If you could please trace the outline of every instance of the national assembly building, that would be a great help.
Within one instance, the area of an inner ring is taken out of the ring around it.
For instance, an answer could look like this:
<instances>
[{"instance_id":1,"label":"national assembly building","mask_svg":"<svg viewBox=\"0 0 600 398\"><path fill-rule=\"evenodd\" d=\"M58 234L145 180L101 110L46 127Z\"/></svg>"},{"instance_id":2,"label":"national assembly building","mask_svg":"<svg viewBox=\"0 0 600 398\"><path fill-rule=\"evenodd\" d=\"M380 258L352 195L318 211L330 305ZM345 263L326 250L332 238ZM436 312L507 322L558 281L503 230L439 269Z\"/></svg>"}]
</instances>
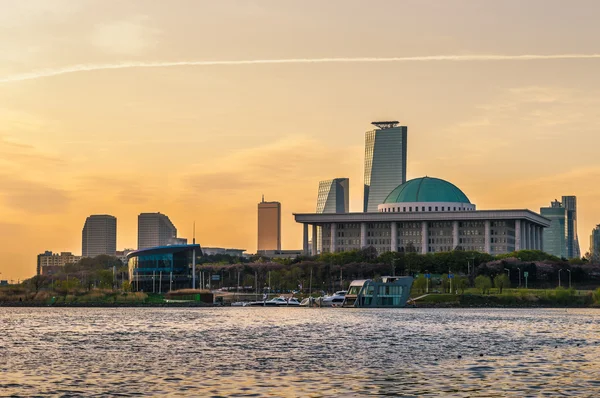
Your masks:
<instances>
[{"instance_id":1,"label":"national assembly building","mask_svg":"<svg viewBox=\"0 0 600 398\"><path fill-rule=\"evenodd\" d=\"M381 128L366 134L365 175L365 212L357 213L342 212L326 213L294 214L296 222L303 224L303 253L314 255L323 252L340 252L372 247L380 254L387 251L426 253L445 252L455 250L468 250L499 254L528 249L543 250L543 230L550 226L550 220L528 209L502 210L479 210L457 186L445 180L426 176L404 182L406 166L406 127L396 128L397 122L379 122L374 124ZM393 187L374 204L374 183L379 184L378 191L383 187ZM377 148L377 134L386 131L384 148L379 155L373 148ZM394 132L399 144L394 146ZM395 168L387 170L386 165ZM308 236L312 231L312 241ZM396 147L397 151L389 150Z\"/></svg>"}]
</instances>

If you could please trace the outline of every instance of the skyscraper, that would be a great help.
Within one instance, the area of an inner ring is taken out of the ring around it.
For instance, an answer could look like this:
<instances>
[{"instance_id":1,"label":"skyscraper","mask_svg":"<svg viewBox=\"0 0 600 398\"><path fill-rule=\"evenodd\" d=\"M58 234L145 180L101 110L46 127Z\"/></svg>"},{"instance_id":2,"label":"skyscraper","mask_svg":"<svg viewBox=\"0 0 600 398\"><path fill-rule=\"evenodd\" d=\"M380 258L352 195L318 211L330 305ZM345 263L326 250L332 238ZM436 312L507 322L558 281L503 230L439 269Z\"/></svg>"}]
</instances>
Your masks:
<instances>
[{"instance_id":1,"label":"skyscraper","mask_svg":"<svg viewBox=\"0 0 600 398\"><path fill-rule=\"evenodd\" d=\"M600 260L600 223L592 231L590 238L590 250L589 248L590 260L594 263L598 263Z\"/></svg>"},{"instance_id":2,"label":"skyscraper","mask_svg":"<svg viewBox=\"0 0 600 398\"><path fill-rule=\"evenodd\" d=\"M567 211L557 199L551 203L550 207L546 207L540 208L540 214L552 221L550 227L544 229L543 236L543 250L547 253L554 255L561 258L567 258Z\"/></svg>"},{"instance_id":3,"label":"skyscraper","mask_svg":"<svg viewBox=\"0 0 600 398\"><path fill-rule=\"evenodd\" d=\"M321 181L319 183L316 211L316 213L349 213L349 178L336 178L331 180ZM316 240L317 244L316 249L316 254L313 245L309 245L312 249L312 255L316 255L322 252L322 226L316 226L316 231L313 228L313 234L316 232ZM315 237L313 236L313 241L315 241Z\"/></svg>"},{"instance_id":4,"label":"skyscraper","mask_svg":"<svg viewBox=\"0 0 600 398\"><path fill-rule=\"evenodd\" d=\"M336 178L331 180L321 181L319 183L316 213L347 213L349 210L349 178Z\"/></svg>"},{"instance_id":5,"label":"skyscraper","mask_svg":"<svg viewBox=\"0 0 600 398\"><path fill-rule=\"evenodd\" d=\"M407 143L407 126L398 126L398 121L372 122L378 129L367 132L365 136L364 194L364 212L377 212L378 205L382 204L393 189L406 181Z\"/></svg>"},{"instance_id":6,"label":"skyscraper","mask_svg":"<svg viewBox=\"0 0 600 398\"><path fill-rule=\"evenodd\" d=\"M577 203L576 196L562 196L562 202L563 206L567 211L567 258L580 258L581 256L579 243L578 239L577 228Z\"/></svg>"},{"instance_id":7,"label":"skyscraper","mask_svg":"<svg viewBox=\"0 0 600 398\"><path fill-rule=\"evenodd\" d=\"M187 244L187 239L177 237L177 229L167 215L159 213L142 213L138 215L138 249L142 249L160 246L183 244Z\"/></svg>"},{"instance_id":8,"label":"skyscraper","mask_svg":"<svg viewBox=\"0 0 600 398\"><path fill-rule=\"evenodd\" d=\"M258 251L269 250L281 250L281 204L278 202L265 202L263 196L262 200L258 205Z\"/></svg>"},{"instance_id":9,"label":"skyscraper","mask_svg":"<svg viewBox=\"0 0 600 398\"><path fill-rule=\"evenodd\" d=\"M82 232L82 257L95 257L102 254L114 256L116 252L117 220L114 216L108 215L90 215L86 220Z\"/></svg>"}]
</instances>

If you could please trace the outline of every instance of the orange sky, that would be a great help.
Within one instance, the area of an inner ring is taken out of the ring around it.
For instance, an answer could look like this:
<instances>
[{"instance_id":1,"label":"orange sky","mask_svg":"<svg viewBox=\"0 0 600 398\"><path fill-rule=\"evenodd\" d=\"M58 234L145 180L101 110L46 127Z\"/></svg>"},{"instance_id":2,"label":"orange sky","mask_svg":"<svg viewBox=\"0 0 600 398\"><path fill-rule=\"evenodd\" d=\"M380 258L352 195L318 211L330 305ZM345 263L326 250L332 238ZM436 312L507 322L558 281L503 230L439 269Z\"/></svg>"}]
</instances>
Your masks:
<instances>
[{"instance_id":1,"label":"orange sky","mask_svg":"<svg viewBox=\"0 0 600 398\"><path fill-rule=\"evenodd\" d=\"M193 66L99 70L19 81L7 81L23 74L81 65L160 62L344 57L392 57L499 54L598 54L600 2L592 1L482 1L476 0L340 1L135 1L121 2L54 0L0 0L0 131L0 279L27 278L35 273L35 255L45 250L81 252L81 229L87 214L108 213L118 217L118 248L136 246L137 213L159 211L168 214L184 237L190 237L194 220L201 245L256 249L256 206L261 197L282 202L284 249L301 248L301 227L293 222L292 212L314 212L318 180L349 176L352 212L361 210L364 133L373 119L397 119L409 127L408 178L428 175L446 179L458 185L479 208L529 208L536 211L563 195L577 195L579 202L579 235L583 252L587 251L590 231L600 220L600 165L597 160L600 99L600 59L493 61L451 61Z\"/></svg>"}]
</instances>

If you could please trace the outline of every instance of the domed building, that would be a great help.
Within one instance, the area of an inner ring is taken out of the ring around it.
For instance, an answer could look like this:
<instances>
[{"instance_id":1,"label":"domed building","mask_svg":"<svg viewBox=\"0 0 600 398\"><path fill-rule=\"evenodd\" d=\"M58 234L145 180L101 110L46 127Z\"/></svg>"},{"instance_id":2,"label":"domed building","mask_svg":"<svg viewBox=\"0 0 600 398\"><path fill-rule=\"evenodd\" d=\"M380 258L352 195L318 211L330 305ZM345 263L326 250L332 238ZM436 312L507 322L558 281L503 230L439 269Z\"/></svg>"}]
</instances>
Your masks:
<instances>
[{"instance_id":1,"label":"domed building","mask_svg":"<svg viewBox=\"0 0 600 398\"><path fill-rule=\"evenodd\" d=\"M294 214L296 222L304 225L304 253L317 253L317 246L324 252L337 252L355 250L372 246L380 253L391 251L426 253L450 251L457 249L478 251L493 254L507 253L524 249L542 250L543 229L550 226L550 220L527 209L507 210L478 210L461 189L446 180L427 176L407 181L393 189L377 207L377 212L314 214ZM312 244L309 248L309 230L312 226ZM317 228L322 232L317 234Z\"/></svg>"}]
</instances>

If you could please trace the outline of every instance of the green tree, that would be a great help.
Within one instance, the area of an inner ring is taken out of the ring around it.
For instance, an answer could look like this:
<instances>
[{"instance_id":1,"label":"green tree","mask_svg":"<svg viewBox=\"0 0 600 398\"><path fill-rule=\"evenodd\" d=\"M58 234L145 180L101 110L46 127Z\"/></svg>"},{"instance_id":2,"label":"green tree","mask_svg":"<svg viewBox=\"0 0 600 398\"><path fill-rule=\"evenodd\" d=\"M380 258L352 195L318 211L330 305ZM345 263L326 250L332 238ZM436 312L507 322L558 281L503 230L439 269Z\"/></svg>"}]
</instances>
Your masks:
<instances>
[{"instance_id":1,"label":"green tree","mask_svg":"<svg viewBox=\"0 0 600 398\"><path fill-rule=\"evenodd\" d=\"M441 288L443 293L446 293L448 290L449 292L449 279L448 274L443 274L440 281L441 281Z\"/></svg>"},{"instance_id":2,"label":"green tree","mask_svg":"<svg viewBox=\"0 0 600 398\"><path fill-rule=\"evenodd\" d=\"M122 290L125 292L130 292L131 290L131 283L127 280L126 280L122 282Z\"/></svg>"},{"instance_id":3,"label":"green tree","mask_svg":"<svg viewBox=\"0 0 600 398\"><path fill-rule=\"evenodd\" d=\"M456 287L459 291L460 289L461 294L464 294L465 289L468 288L469 282L468 278L463 276L462 276L455 278Z\"/></svg>"},{"instance_id":4,"label":"green tree","mask_svg":"<svg viewBox=\"0 0 600 398\"><path fill-rule=\"evenodd\" d=\"M413 287L418 291L421 293L424 293L426 289L427 284L427 280L424 275L419 275L421 276L417 277L413 283Z\"/></svg>"},{"instance_id":5,"label":"green tree","mask_svg":"<svg viewBox=\"0 0 600 398\"><path fill-rule=\"evenodd\" d=\"M480 275L475 278L475 287L480 290L481 290L482 294L485 294L487 292L489 293L490 288L491 290L492 284L491 280L488 276L482 275Z\"/></svg>"},{"instance_id":6,"label":"green tree","mask_svg":"<svg viewBox=\"0 0 600 398\"><path fill-rule=\"evenodd\" d=\"M498 275L494 278L494 287L498 289L499 289L499 292L501 295L504 288L509 288L510 286L510 281L507 275L503 273Z\"/></svg>"}]
</instances>

